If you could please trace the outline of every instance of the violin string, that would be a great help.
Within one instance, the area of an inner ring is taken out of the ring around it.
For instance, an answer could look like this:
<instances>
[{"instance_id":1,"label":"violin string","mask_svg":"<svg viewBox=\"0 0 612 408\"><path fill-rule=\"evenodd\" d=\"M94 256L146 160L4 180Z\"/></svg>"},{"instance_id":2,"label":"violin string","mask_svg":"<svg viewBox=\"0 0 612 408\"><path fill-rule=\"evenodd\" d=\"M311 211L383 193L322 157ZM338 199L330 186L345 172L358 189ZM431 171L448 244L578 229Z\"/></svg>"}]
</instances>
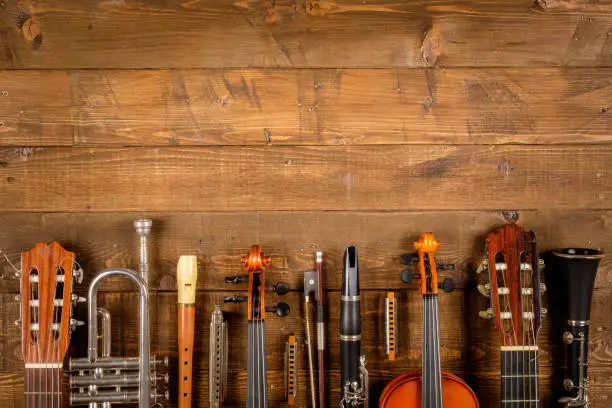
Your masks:
<instances>
[{"instance_id":1,"label":"violin string","mask_svg":"<svg viewBox=\"0 0 612 408\"><path fill-rule=\"evenodd\" d=\"M441 372L441 360L440 343L438 307L438 296L434 294L434 300L433 298L435 313L434 312L436 336L435 341L436 345L434 350L436 354L436 367L437 373L436 375L437 387L436 389L438 394L439 406L441 408L443 407L442 383Z\"/></svg>"}]
</instances>

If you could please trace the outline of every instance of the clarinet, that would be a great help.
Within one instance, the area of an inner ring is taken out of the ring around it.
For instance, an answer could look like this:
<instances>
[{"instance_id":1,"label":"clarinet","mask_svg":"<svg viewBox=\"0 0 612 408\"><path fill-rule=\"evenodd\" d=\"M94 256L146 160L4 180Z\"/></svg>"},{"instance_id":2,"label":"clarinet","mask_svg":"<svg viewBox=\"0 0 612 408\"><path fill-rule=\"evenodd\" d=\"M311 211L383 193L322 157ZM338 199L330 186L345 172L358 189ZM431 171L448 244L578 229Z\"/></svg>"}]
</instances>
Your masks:
<instances>
[{"instance_id":1,"label":"clarinet","mask_svg":"<svg viewBox=\"0 0 612 408\"><path fill-rule=\"evenodd\" d=\"M340 325L341 382L341 399L340 408L367 407L368 403L368 373L365 367L365 356L361 355L361 326L359 281L357 247L350 246L345 249L341 298Z\"/></svg>"},{"instance_id":2,"label":"clarinet","mask_svg":"<svg viewBox=\"0 0 612 408\"><path fill-rule=\"evenodd\" d=\"M567 318L567 325L563 334L563 341L566 346L566 371L563 386L569 395L559 399L559 403L567 407L589 407L587 367L589 324L591 301L598 266L603 255L601 251L593 249L581 249L567 248L553 251L556 266L554 276L559 278L560 289L564 290Z\"/></svg>"}]
</instances>

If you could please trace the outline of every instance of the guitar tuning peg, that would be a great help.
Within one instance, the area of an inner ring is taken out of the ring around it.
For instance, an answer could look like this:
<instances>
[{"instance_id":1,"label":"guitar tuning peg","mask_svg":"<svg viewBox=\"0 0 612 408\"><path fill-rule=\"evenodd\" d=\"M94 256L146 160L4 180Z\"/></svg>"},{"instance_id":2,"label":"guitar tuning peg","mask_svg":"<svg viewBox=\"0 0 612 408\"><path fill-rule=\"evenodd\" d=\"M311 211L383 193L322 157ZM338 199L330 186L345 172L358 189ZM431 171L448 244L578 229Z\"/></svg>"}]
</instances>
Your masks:
<instances>
[{"instance_id":1,"label":"guitar tuning peg","mask_svg":"<svg viewBox=\"0 0 612 408\"><path fill-rule=\"evenodd\" d=\"M545 263L543 259L538 259L538 266L540 271L542 271L545 267Z\"/></svg>"},{"instance_id":2,"label":"guitar tuning peg","mask_svg":"<svg viewBox=\"0 0 612 408\"><path fill-rule=\"evenodd\" d=\"M283 317L287 316L290 312L290 307L288 303L284 302L281 302L276 305L271 307L266 307L266 311L275 313L278 317Z\"/></svg>"},{"instance_id":3,"label":"guitar tuning peg","mask_svg":"<svg viewBox=\"0 0 612 408\"><path fill-rule=\"evenodd\" d=\"M487 309L479 312L479 317L483 318L484 319L491 319L493 316L493 310L490 308Z\"/></svg>"},{"instance_id":4,"label":"guitar tuning peg","mask_svg":"<svg viewBox=\"0 0 612 408\"><path fill-rule=\"evenodd\" d=\"M547 287L545 283L541 282L543 283L540 283L540 291L541 293L545 293L547 291Z\"/></svg>"},{"instance_id":5,"label":"guitar tuning peg","mask_svg":"<svg viewBox=\"0 0 612 408\"><path fill-rule=\"evenodd\" d=\"M21 327L21 325L22 321L19 319L14 321L14 325L19 328Z\"/></svg>"},{"instance_id":6,"label":"guitar tuning peg","mask_svg":"<svg viewBox=\"0 0 612 408\"><path fill-rule=\"evenodd\" d=\"M401 279L404 283L409 284L413 284L411 283L415 280L419 280L420 279L420 275L409 269L405 269L401 271Z\"/></svg>"},{"instance_id":7,"label":"guitar tuning peg","mask_svg":"<svg viewBox=\"0 0 612 408\"><path fill-rule=\"evenodd\" d=\"M488 297L490 296L491 292L491 288L489 283L485 283L487 284L479 284L477 285L477 289L483 296Z\"/></svg>"},{"instance_id":8,"label":"guitar tuning peg","mask_svg":"<svg viewBox=\"0 0 612 408\"><path fill-rule=\"evenodd\" d=\"M14 276L15 279L21 279L22 275L21 271L17 271L19 270L15 271Z\"/></svg>"},{"instance_id":9,"label":"guitar tuning peg","mask_svg":"<svg viewBox=\"0 0 612 408\"><path fill-rule=\"evenodd\" d=\"M80 321L75 319L70 319L70 330L72 330L74 331L78 326L82 326L86 323L84 321Z\"/></svg>"},{"instance_id":10,"label":"guitar tuning peg","mask_svg":"<svg viewBox=\"0 0 612 408\"><path fill-rule=\"evenodd\" d=\"M245 302L249 299L246 298L248 297L235 295L233 296L227 296L223 298L225 304L226 303L236 303L234 304Z\"/></svg>"},{"instance_id":11,"label":"guitar tuning peg","mask_svg":"<svg viewBox=\"0 0 612 408\"><path fill-rule=\"evenodd\" d=\"M548 312L547 308L543 307L541 309L541 313L542 315L546 315Z\"/></svg>"},{"instance_id":12,"label":"guitar tuning peg","mask_svg":"<svg viewBox=\"0 0 612 408\"><path fill-rule=\"evenodd\" d=\"M77 267L79 268L73 270L73 277L74 281L78 284L81 284L83 280L84 273L82 268L81 267Z\"/></svg>"},{"instance_id":13,"label":"guitar tuning peg","mask_svg":"<svg viewBox=\"0 0 612 408\"><path fill-rule=\"evenodd\" d=\"M454 291L455 287L455 283L454 279L449 278L445 278L443 282L440 284L438 284L438 288L443 290L446 293L450 293Z\"/></svg>"},{"instance_id":14,"label":"guitar tuning peg","mask_svg":"<svg viewBox=\"0 0 612 408\"><path fill-rule=\"evenodd\" d=\"M249 276L247 275L241 275L237 276L233 276L225 277L224 280L225 283L234 284L245 283L249 281Z\"/></svg>"},{"instance_id":15,"label":"guitar tuning peg","mask_svg":"<svg viewBox=\"0 0 612 408\"><path fill-rule=\"evenodd\" d=\"M483 260L479 265L477 269L476 270L476 274L479 274L483 272L487 269L488 269L488 260Z\"/></svg>"},{"instance_id":16,"label":"guitar tuning peg","mask_svg":"<svg viewBox=\"0 0 612 408\"><path fill-rule=\"evenodd\" d=\"M22 298L20 294L16 295L15 294L14 300L19 303L21 303Z\"/></svg>"}]
</instances>

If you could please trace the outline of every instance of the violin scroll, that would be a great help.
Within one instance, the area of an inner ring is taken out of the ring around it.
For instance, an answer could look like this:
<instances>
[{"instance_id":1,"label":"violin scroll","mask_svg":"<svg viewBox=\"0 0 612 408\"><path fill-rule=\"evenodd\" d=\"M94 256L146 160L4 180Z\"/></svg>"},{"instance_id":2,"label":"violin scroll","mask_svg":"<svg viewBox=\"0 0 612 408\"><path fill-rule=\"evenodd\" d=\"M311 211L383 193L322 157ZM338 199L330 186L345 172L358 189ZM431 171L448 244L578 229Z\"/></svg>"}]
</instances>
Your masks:
<instances>
[{"instance_id":1,"label":"violin scroll","mask_svg":"<svg viewBox=\"0 0 612 408\"><path fill-rule=\"evenodd\" d=\"M241 258L242 265L246 268L249 273L254 272L264 272L267 267L271 264L271 258L263 254L259 245L253 245L248 255Z\"/></svg>"}]
</instances>

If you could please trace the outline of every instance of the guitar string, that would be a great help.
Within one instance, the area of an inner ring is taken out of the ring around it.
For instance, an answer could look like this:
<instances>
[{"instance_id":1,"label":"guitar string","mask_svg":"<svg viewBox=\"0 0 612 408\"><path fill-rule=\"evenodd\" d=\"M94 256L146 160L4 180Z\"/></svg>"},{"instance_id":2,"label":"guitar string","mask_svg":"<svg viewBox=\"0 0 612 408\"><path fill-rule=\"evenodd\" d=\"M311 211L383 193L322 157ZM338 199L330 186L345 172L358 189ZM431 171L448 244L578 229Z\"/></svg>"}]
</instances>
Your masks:
<instances>
[{"instance_id":1,"label":"guitar string","mask_svg":"<svg viewBox=\"0 0 612 408\"><path fill-rule=\"evenodd\" d=\"M503 295L506 310L510 310L510 322L512 335L515 345L517 341L515 328L514 321L514 315L511 310L508 298L509 294L507 295ZM506 279L506 272L509 268L504 255L504 263L507 268L501 270L502 274L502 279L503 287L510 289L507 284ZM509 380L510 390L510 400L514 400L515 397L514 392L514 388L513 384L515 380L512 376ZM510 371L513 372L514 358L514 354L511 349L508 354L510 358ZM494 258L496 274L500 271L497 268L497 263ZM500 321L504 322L503 321L500 315ZM504 384L505 382L508 380L504 380ZM501 316L501 309L500 314Z\"/></svg>"},{"instance_id":2,"label":"guitar string","mask_svg":"<svg viewBox=\"0 0 612 408\"><path fill-rule=\"evenodd\" d=\"M538 350L534 348L533 353L533 360L530 354L529 357L530 387L530 399L536 400L535 407L539 407L539 399L537 383L538 382L537 359ZM530 307L533 314L534 319L531 319L530 326L531 333L533 345L535 347L537 347L537 343L535 327L534 323L535 315L535 305L533 302L536 296L540 296L535 291L536 289L534 284L532 302L530 302ZM535 282L534 275L535 277L535 272L532 267L531 276L532 274L532 282ZM531 387L533 383L534 388L533 393ZM531 372L533 367L533 373ZM533 264L533 261L530 263Z\"/></svg>"},{"instance_id":3,"label":"guitar string","mask_svg":"<svg viewBox=\"0 0 612 408\"><path fill-rule=\"evenodd\" d=\"M522 404L524 407L526 404L526 398L525 393L526 389L525 384L525 349L527 338L526 340L525 319L525 308L527 301L526 297L523 291L523 286L527 281L526 277L526 273L523 269L522 262L522 255L523 254L519 253L519 285L521 304L521 321L522 347L519 352L521 356L521 362L522 366L517 368L518 373L516 374L521 376Z\"/></svg>"}]
</instances>

